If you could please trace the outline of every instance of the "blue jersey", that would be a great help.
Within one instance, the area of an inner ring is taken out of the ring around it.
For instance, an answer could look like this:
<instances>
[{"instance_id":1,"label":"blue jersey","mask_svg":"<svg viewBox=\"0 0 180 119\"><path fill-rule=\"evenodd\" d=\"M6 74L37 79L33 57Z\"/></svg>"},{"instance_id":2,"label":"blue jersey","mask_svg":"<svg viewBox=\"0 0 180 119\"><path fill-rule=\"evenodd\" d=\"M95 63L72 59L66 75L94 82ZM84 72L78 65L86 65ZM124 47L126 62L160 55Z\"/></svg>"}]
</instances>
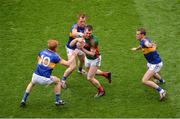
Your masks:
<instances>
[{"instance_id":1,"label":"blue jersey","mask_svg":"<svg viewBox=\"0 0 180 119\"><path fill-rule=\"evenodd\" d=\"M151 40L150 39L146 37L146 38L140 41L140 45L142 48L143 54L144 52L144 57L146 58L147 62L153 64L157 64L161 62L161 59L158 53L157 52L155 47L149 47L149 48L145 46L145 41L147 41L151 43Z\"/></svg>"},{"instance_id":2,"label":"blue jersey","mask_svg":"<svg viewBox=\"0 0 180 119\"><path fill-rule=\"evenodd\" d=\"M52 71L56 64L60 62L61 60L60 56L56 53L50 50L46 49L41 51L40 50L38 57L39 55L38 59L38 63L36 68L34 72L35 74L45 77L50 78Z\"/></svg>"},{"instance_id":3,"label":"blue jersey","mask_svg":"<svg viewBox=\"0 0 180 119\"><path fill-rule=\"evenodd\" d=\"M66 45L69 49L74 49L72 50L76 49L76 45L75 45L71 47L70 45L71 41L75 38L73 37L72 36L72 31L73 29L77 29L77 33L78 32L84 33L84 27L80 27L76 24L74 24L71 28L70 30L69 39Z\"/></svg>"}]
</instances>

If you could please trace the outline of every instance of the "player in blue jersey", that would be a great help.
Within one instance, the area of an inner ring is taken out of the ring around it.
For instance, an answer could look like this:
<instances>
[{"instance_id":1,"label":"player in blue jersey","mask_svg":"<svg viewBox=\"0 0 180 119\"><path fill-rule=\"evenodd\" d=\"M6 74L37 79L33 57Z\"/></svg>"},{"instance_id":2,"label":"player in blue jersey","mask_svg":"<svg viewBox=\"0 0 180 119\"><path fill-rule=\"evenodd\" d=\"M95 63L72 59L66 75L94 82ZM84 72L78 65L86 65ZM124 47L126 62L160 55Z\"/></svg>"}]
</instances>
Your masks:
<instances>
[{"instance_id":1,"label":"player in blue jersey","mask_svg":"<svg viewBox=\"0 0 180 119\"><path fill-rule=\"evenodd\" d=\"M56 105L60 105L64 104L64 101L60 99L61 84L60 79L55 76L53 76L51 75L52 71L55 67L57 63L59 63L66 66L69 66L74 59L75 59L76 55L78 52L76 51L73 53L71 59L68 60L70 61L67 61L61 58L56 52L57 47L58 45L58 41L54 40L48 40L48 49L43 50L39 52L38 57L38 63L36 68L32 76L32 80L31 81L28 85L25 92L21 102L21 105L19 106L25 106L27 98L32 89L32 87L36 84L46 85L55 84L54 91L56 99L55 103Z\"/></svg>"},{"instance_id":2,"label":"player in blue jersey","mask_svg":"<svg viewBox=\"0 0 180 119\"><path fill-rule=\"evenodd\" d=\"M69 40L68 41L66 45L66 49L68 58L69 59L71 58L73 53L76 48L76 45L72 46L70 46L71 41L74 39L78 37L82 37L84 34L84 28L86 24L86 15L84 14L79 14L78 19L76 24L73 24L70 30ZM70 64L69 68L67 68L63 75L62 80L62 87L65 88L66 88L66 86L65 82L67 78L76 68L76 59ZM78 56L79 61L80 61L78 69L79 74L80 73L82 73L82 68L84 63L84 59L85 55L84 54L82 51L80 51L77 56Z\"/></svg>"},{"instance_id":3,"label":"player in blue jersey","mask_svg":"<svg viewBox=\"0 0 180 119\"><path fill-rule=\"evenodd\" d=\"M142 83L157 90L159 92L160 96L160 101L161 101L165 98L166 92L165 90L164 90L154 82L149 79L152 77L154 77L159 80L159 82L163 83L165 82L158 73L161 69L163 65L162 61L159 55L156 50L156 44L151 41L147 36L146 38L146 32L144 28L139 28L136 32L136 39L139 40L140 44L139 46L131 49L132 51L141 50L143 51L144 56L146 59L148 63L147 64L148 69L144 75L142 79Z\"/></svg>"}]
</instances>

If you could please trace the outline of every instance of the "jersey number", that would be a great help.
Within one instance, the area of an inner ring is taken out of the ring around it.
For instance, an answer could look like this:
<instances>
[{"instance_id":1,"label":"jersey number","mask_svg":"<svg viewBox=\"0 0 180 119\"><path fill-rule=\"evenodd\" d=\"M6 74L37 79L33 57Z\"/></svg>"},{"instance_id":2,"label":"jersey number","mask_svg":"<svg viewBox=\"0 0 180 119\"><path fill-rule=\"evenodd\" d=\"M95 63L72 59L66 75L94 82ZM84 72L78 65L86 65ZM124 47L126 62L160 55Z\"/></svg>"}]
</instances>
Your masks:
<instances>
[{"instance_id":1,"label":"jersey number","mask_svg":"<svg viewBox=\"0 0 180 119\"><path fill-rule=\"evenodd\" d=\"M50 64L50 58L48 57L44 57L44 55L42 55L40 61L39 59L39 64L41 64L46 67Z\"/></svg>"}]
</instances>

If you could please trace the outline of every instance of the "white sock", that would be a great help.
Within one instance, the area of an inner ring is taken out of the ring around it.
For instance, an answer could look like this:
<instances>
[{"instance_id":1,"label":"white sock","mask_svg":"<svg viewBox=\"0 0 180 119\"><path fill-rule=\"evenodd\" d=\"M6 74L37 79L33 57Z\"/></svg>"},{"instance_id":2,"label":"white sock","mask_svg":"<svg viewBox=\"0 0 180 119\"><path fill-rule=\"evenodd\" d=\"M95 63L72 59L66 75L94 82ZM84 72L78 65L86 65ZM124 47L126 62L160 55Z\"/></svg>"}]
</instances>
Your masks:
<instances>
[{"instance_id":1,"label":"white sock","mask_svg":"<svg viewBox=\"0 0 180 119\"><path fill-rule=\"evenodd\" d=\"M162 88L161 91L158 93L164 93L164 90Z\"/></svg>"}]
</instances>

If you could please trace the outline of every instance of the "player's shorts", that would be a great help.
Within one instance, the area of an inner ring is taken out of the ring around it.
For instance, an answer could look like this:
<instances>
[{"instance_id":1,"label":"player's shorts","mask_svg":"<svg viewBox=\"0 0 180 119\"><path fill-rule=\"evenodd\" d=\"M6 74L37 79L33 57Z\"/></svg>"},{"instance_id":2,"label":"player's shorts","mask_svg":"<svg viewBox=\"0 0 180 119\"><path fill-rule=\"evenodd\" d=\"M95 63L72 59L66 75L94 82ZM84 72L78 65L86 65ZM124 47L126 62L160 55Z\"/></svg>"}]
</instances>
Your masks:
<instances>
[{"instance_id":1,"label":"player's shorts","mask_svg":"<svg viewBox=\"0 0 180 119\"><path fill-rule=\"evenodd\" d=\"M74 50L69 48L66 46L65 46L67 54L68 57L72 56L74 51ZM84 53L83 51L79 50L78 56L79 54L80 56L85 54Z\"/></svg>"},{"instance_id":2,"label":"player's shorts","mask_svg":"<svg viewBox=\"0 0 180 119\"><path fill-rule=\"evenodd\" d=\"M56 77L54 76L49 77L51 78L45 78L47 77L40 76L34 73L33 72L32 78L32 82L35 84L48 85L53 83Z\"/></svg>"},{"instance_id":3,"label":"player's shorts","mask_svg":"<svg viewBox=\"0 0 180 119\"><path fill-rule=\"evenodd\" d=\"M148 69L154 71L156 73L160 71L163 65L163 62L161 62L157 64L153 64L147 63L147 65Z\"/></svg>"},{"instance_id":4,"label":"player's shorts","mask_svg":"<svg viewBox=\"0 0 180 119\"><path fill-rule=\"evenodd\" d=\"M98 66L98 67L101 66L101 56L99 56L99 57L93 60L91 60L86 57L85 58L85 67Z\"/></svg>"}]
</instances>

